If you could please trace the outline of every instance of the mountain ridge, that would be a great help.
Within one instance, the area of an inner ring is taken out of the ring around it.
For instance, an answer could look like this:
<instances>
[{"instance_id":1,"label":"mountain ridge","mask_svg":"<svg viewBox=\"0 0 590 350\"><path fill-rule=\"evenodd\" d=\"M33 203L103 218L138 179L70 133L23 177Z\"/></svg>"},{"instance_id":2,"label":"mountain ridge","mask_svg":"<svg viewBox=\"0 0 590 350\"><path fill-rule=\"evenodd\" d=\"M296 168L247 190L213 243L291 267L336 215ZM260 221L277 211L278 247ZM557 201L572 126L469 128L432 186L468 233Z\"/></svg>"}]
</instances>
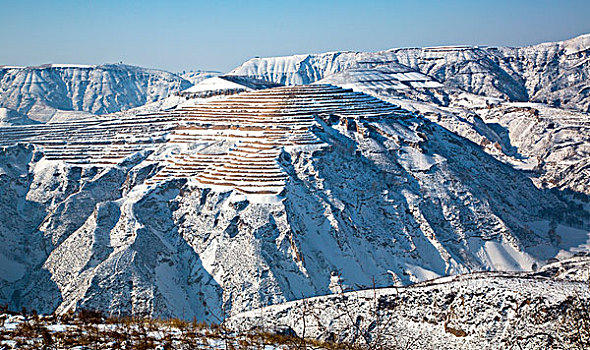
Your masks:
<instances>
[{"instance_id":1,"label":"mountain ridge","mask_svg":"<svg viewBox=\"0 0 590 350\"><path fill-rule=\"evenodd\" d=\"M372 53L358 52L343 52L250 59L230 72L231 74L251 76L289 85L311 83L351 68L386 66L393 64L401 64L409 70L414 70L431 77L444 84L446 90L459 90L484 96L506 98L513 101L543 102L554 106L570 108L583 111L590 111L590 103L588 77L590 48L589 35L585 34L568 40L538 44L519 48L501 47L478 47L396 48ZM555 91L547 91L541 86L551 86ZM545 61L558 63L555 68L551 67Z\"/></svg>"},{"instance_id":2,"label":"mountain ridge","mask_svg":"<svg viewBox=\"0 0 590 350\"><path fill-rule=\"evenodd\" d=\"M120 64L107 64L90 66L80 65L49 64L35 67L9 68L0 68L0 107L5 107L27 115L32 119L44 122L48 121L59 111L87 112L87 116L94 114L106 114L136 107L165 98L171 93L192 86L190 82L176 75L164 71Z\"/></svg>"}]
</instances>

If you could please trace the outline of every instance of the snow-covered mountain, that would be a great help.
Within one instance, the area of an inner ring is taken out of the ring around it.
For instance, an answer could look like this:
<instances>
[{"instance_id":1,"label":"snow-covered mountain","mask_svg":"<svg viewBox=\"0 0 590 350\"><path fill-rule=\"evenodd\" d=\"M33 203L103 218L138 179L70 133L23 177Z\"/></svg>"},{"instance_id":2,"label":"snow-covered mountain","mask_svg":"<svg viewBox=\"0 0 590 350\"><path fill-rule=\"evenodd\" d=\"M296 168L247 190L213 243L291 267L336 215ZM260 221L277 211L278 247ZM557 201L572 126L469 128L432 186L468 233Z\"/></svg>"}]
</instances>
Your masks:
<instances>
[{"instance_id":1,"label":"snow-covered mountain","mask_svg":"<svg viewBox=\"0 0 590 350\"><path fill-rule=\"evenodd\" d=\"M347 286L356 289L407 285L434 278L478 271L530 271L552 260L590 251L590 125L587 88L589 35L567 41L520 48L448 47L391 50L375 53L346 52L250 60L231 73L292 85L307 84L195 99L174 94L191 83L170 73L120 65L1 68L0 155L0 304L59 313L86 308L106 310L112 314L143 314L219 321L224 311L233 314L268 305L339 292ZM484 312L526 303L526 295L514 296L509 283L525 285L538 275L499 275L472 283L470 278L444 281L465 291L468 305L485 303ZM431 287L409 289L405 313L420 309ZM428 311L405 318L424 326L418 317L434 317L433 334L446 338L447 324ZM479 334L510 328L511 312L492 326L470 325ZM534 281L529 293L536 298L548 288L563 288L548 280ZM433 292L436 300L447 300L454 292L444 288ZM565 295L537 304L560 308ZM489 283L500 287L487 289L494 297L485 301L479 290ZM195 81L209 75L205 72L186 76ZM573 294L580 287L567 285L563 290ZM320 300L330 307L331 297Z\"/></svg>"},{"instance_id":2,"label":"snow-covered mountain","mask_svg":"<svg viewBox=\"0 0 590 350\"><path fill-rule=\"evenodd\" d=\"M170 93L182 90L192 85L189 81L168 72L120 64L110 64L94 66L53 64L36 67L12 67L0 66L0 106L14 110L34 120L45 122L49 121L57 114L64 115L73 110L75 118L97 114L110 113L132 108L167 97Z\"/></svg>"},{"instance_id":3,"label":"snow-covered mountain","mask_svg":"<svg viewBox=\"0 0 590 350\"><path fill-rule=\"evenodd\" d=\"M13 308L25 306L45 312L90 308L105 309L114 314L135 313L215 320L223 310L233 313L290 300L332 293L337 285L359 286L405 284L441 276L481 270L525 271L544 264L549 259L588 250L589 209L583 198L536 187L523 172L490 156L481 147L425 118L361 93L318 84L301 87L286 87L250 92L190 107L140 116L98 118L83 121L0 128L1 239L0 297Z\"/></svg>"},{"instance_id":4,"label":"snow-covered mountain","mask_svg":"<svg viewBox=\"0 0 590 350\"><path fill-rule=\"evenodd\" d=\"M422 48L402 48L372 53L352 52L334 52L322 54L298 55L284 57L256 58L250 60L233 70L231 74L252 76L284 84L302 84L311 83L328 77L333 74L352 69L398 70L402 69L421 73L443 84L447 94L451 94L457 90L490 97L496 97L516 101L542 102L555 106L590 112L590 33L563 42L547 43L521 48L495 47L475 47L465 46Z\"/></svg>"},{"instance_id":5,"label":"snow-covered mountain","mask_svg":"<svg viewBox=\"0 0 590 350\"><path fill-rule=\"evenodd\" d=\"M350 88L376 96L422 114L448 129L482 146L485 151L500 160L520 169L525 169L538 186L545 188L555 187L590 194L590 168L588 164L590 145L590 113L590 35L583 35L566 41L541 44L522 48L460 47L445 47L394 49L375 53L357 53L349 52L253 59L233 70L231 74L246 75L291 84L318 82ZM528 101L520 104L514 101Z\"/></svg>"}]
</instances>

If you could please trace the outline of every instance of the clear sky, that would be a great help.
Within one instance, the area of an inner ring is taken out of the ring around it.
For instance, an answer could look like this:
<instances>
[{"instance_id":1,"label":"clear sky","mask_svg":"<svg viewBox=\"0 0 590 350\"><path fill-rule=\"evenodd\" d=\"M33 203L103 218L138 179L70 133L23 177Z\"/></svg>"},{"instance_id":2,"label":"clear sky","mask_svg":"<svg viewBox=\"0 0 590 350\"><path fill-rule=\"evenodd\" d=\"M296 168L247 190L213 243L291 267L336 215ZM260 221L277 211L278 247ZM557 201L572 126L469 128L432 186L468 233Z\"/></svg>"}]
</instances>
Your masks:
<instances>
[{"instance_id":1,"label":"clear sky","mask_svg":"<svg viewBox=\"0 0 590 350\"><path fill-rule=\"evenodd\" d=\"M37 65L45 63L77 63L90 64L120 62L176 72L196 69L228 71L249 58L342 50L374 51L397 47L457 44L503 45L516 46L567 39L590 31L590 0L423 0L419 1L397 0L280 1L169 0L91 0L0 0L0 64L21 65Z\"/></svg>"}]
</instances>

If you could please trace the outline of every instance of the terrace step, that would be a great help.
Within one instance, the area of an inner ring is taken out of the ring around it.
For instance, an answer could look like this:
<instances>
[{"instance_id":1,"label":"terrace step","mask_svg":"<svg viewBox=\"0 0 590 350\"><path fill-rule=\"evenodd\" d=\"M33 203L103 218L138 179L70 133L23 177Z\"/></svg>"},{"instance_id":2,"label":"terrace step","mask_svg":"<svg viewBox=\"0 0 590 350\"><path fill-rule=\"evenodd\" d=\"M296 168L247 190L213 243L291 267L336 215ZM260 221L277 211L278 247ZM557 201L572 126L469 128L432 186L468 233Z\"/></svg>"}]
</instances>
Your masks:
<instances>
[{"instance_id":1,"label":"terrace step","mask_svg":"<svg viewBox=\"0 0 590 350\"><path fill-rule=\"evenodd\" d=\"M246 194L275 195L283 190L288 177L279 164L278 158L285 148L307 150L309 146L320 147L325 144L313 133L316 128L321 128L322 122L337 120L353 120L368 121L386 118L404 118L412 114L399 107L362 93L326 84L280 87L243 93L191 107L124 117L105 116L90 120L29 126L0 127L0 146L5 147L21 143L38 145L48 160L63 161L72 164L107 167L115 165L136 152L163 149L167 144L176 148L173 154L165 152L150 159L161 162L165 166L145 183L151 185L178 178L193 178L205 186L214 186L226 187ZM204 149L216 144L214 153Z\"/></svg>"}]
</instances>

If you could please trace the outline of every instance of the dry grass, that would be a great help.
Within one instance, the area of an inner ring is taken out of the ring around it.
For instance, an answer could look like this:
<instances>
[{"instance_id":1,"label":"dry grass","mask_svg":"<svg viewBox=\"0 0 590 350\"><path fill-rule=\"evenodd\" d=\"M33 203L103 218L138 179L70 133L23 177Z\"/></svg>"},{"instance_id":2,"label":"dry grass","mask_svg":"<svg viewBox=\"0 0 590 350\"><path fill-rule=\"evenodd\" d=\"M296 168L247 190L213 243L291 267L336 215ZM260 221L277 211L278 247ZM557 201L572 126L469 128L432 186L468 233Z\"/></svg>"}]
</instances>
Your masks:
<instances>
[{"instance_id":1,"label":"dry grass","mask_svg":"<svg viewBox=\"0 0 590 350\"><path fill-rule=\"evenodd\" d=\"M58 317L50 316L40 316L35 313L24 314L24 320L19 321L13 329L0 328L0 349L69 349L75 347L82 347L86 349L135 349L139 350L156 349L225 349L229 350L264 349L269 345L282 349L324 349L329 350L346 348L334 343L303 339L293 335L284 335L267 332L235 333L228 329L222 324L209 324L195 320L189 321L176 318L161 319L145 317L105 317L101 312L93 310L83 310L75 314L69 313ZM10 315L4 313L0 318L2 325Z\"/></svg>"}]
</instances>

